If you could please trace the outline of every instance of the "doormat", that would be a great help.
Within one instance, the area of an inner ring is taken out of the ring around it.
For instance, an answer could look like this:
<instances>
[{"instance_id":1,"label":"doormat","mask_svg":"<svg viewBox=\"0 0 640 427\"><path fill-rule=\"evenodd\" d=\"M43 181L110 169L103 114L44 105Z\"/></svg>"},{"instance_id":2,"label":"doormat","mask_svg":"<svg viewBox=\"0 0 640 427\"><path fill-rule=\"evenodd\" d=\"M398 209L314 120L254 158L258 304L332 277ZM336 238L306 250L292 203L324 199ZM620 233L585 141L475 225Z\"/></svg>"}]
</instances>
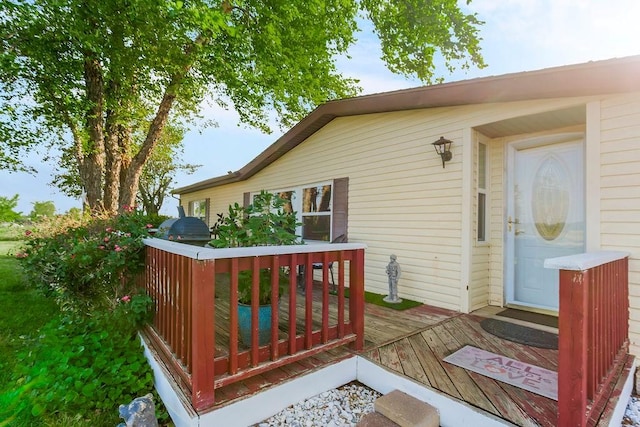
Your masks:
<instances>
[{"instance_id":1,"label":"doormat","mask_svg":"<svg viewBox=\"0 0 640 427\"><path fill-rule=\"evenodd\" d=\"M529 346L548 349L558 349L558 335L553 333L491 318L486 318L480 322L480 326L486 331L491 334L499 337L503 339Z\"/></svg>"},{"instance_id":2,"label":"doormat","mask_svg":"<svg viewBox=\"0 0 640 427\"><path fill-rule=\"evenodd\" d=\"M449 363L491 378L537 394L557 401L557 372L552 371L480 349L468 345L444 358L443 360Z\"/></svg>"},{"instance_id":3,"label":"doormat","mask_svg":"<svg viewBox=\"0 0 640 427\"><path fill-rule=\"evenodd\" d=\"M506 317L551 327L558 328L558 317L554 316L537 313L521 310L516 309L508 308L496 314L498 316Z\"/></svg>"}]
</instances>

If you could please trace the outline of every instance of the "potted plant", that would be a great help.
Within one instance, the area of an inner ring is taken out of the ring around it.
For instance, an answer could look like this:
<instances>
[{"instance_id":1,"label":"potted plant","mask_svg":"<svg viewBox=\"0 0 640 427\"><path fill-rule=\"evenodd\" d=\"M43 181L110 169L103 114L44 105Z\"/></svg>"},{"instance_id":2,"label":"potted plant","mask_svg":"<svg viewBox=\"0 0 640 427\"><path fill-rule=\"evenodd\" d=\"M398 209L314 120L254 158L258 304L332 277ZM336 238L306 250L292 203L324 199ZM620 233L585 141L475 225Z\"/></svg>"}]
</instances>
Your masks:
<instances>
[{"instance_id":1,"label":"potted plant","mask_svg":"<svg viewBox=\"0 0 640 427\"><path fill-rule=\"evenodd\" d=\"M219 248L263 246L302 244L299 236L295 234L295 230L298 225L295 213L284 208L288 201L276 195L263 190L254 197L253 201L249 206L243 207L236 203L229 206L228 214L218 214L218 220L214 228L215 239L210 242L211 246ZM252 276L252 271L243 271L239 273L238 288L238 313L240 337L244 344L250 345L251 329ZM271 269L261 269L259 283L259 345L263 345L269 342L270 336L272 291L271 284ZM282 294L287 278L286 274L282 269L279 273L278 296Z\"/></svg>"}]
</instances>

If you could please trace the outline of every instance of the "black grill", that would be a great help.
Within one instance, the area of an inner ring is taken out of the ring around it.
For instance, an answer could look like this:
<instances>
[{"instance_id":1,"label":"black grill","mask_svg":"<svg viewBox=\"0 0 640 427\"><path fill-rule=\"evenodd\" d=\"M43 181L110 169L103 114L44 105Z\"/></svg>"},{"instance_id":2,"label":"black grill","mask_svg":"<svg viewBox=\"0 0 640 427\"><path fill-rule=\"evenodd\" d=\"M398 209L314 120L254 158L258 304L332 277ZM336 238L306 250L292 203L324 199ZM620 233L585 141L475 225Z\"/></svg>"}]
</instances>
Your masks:
<instances>
[{"instance_id":1,"label":"black grill","mask_svg":"<svg viewBox=\"0 0 640 427\"><path fill-rule=\"evenodd\" d=\"M211 240L209 228L206 223L198 218L184 216L184 210L178 207L180 218L171 218L164 221L158 228L155 237L167 240L198 246L203 246Z\"/></svg>"}]
</instances>

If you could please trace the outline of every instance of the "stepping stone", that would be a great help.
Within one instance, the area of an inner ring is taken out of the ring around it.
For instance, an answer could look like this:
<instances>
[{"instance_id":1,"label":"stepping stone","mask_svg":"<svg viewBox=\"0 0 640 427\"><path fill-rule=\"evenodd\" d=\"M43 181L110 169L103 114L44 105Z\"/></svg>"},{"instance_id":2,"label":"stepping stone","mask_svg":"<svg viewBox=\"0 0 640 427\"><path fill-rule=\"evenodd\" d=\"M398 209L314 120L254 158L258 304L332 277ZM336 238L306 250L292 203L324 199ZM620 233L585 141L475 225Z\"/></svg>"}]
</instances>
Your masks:
<instances>
[{"instance_id":1,"label":"stepping stone","mask_svg":"<svg viewBox=\"0 0 640 427\"><path fill-rule=\"evenodd\" d=\"M374 404L375 411L381 414L402 427L438 427L440 422L439 419L439 414L436 408L416 398L398 390L395 390L377 399Z\"/></svg>"}]
</instances>

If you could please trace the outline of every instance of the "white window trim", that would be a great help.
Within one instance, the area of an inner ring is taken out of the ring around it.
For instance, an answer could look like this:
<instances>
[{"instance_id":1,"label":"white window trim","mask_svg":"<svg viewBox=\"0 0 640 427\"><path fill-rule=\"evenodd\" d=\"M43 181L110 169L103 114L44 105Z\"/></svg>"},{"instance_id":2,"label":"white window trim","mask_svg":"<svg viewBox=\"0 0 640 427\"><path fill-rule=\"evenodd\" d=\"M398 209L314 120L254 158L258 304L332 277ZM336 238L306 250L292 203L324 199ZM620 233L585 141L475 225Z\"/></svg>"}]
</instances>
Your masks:
<instances>
[{"instance_id":1,"label":"white window trim","mask_svg":"<svg viewBox=\"0 0 640 427\"><path fill-rule=\"evenodd\" d=\"M480 207L479 194L484 194L484 240L479 240L477 231L475 236L477 245L488 245L490 241L490 223L489 219L490 205L489 191L490 185L490 175L489 147L487 143L483 142L478 142L478 147L477 151L478 155L477 180L478 184L477 193L478 194L476 202L477 206L476 219L476 228L480 220L479 219ZM480 179L479 175L480 169L480 145L485 146L484 159L485 184L484 188L480 187Z\"/></svg>"}]
</instances>

